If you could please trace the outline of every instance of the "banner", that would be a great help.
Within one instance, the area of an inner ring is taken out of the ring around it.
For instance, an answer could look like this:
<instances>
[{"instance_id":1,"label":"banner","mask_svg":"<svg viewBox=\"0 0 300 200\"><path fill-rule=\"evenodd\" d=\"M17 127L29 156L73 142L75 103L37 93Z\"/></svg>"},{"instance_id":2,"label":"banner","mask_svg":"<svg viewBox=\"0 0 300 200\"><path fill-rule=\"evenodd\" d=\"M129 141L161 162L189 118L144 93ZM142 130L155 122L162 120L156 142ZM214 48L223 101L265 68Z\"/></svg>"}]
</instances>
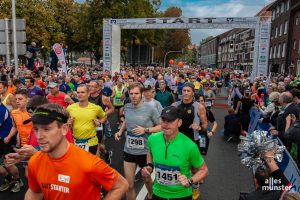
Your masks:
<instances>
[{"instance_id":1,"label":"banner","mask_svg":"<svg viewBox=\"0 0 300 200\"><path fill-rule=\"evenodd\" d=\"M53 45L53 49L59 60L59 62L62 68L63 72L65 72L67 74L68 72L66 63L64 54L62 46L58 43L56 43Z\"/></svg>"},{"instance_id":2,"label":"banner","mask_svg":"<svg viewBox=\"0 0 300 200\"><path fill-rule=\"evenodd\" d=\"M292 190L299 192L300 192L300 172L295 162L287 150L285 150L283 154L283 158L282 162L277 163L279 167L289 181L291 182L292 186ZM251 110L250 111L251 121L250 123L249 133L251 133L254 131L250 131L254 128L254 130L261 130L268 131L271 125L267 124L258 122L261 115L261 114L258 109L253 109ZM277 138L278 142L279 145L283 145L283 144L279 138Z\"/></svg>"}]
</instances>

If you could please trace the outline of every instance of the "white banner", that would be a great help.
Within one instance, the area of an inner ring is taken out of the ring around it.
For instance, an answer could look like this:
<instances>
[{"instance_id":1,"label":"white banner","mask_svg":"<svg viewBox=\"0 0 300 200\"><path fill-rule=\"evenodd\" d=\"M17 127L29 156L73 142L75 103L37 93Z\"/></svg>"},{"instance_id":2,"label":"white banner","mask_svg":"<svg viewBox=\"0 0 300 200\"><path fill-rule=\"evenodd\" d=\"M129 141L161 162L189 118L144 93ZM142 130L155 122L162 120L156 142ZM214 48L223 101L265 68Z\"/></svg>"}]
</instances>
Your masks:
<instances>
[{"instance_id":1,"label":"white banner","mask_svg":"<svg viewBox=\"0 0 300 200\"><path fill-rule=\"evenodd\" d=\"M239 23L248 24L257 24L259 19L260 18L254 17L203 17L202 18L196 17L191 18L181 17L176 17L174 18L142 18L122 19L110 19L109 22L110 25L115 24L123 25L130 24L174 24L178 23L185 24L215 24L213 23L220 24L241 24Z\"/></svg>"},{"instance_id":2,"label":"white banner","mask_svg":"<svg viewBox=\"0 0 300 200\"><path fill-rule=\"evenodd\" d=\"M271 22L267 21L261 21L260 27L259 40L259 47L258 62L257 67L258 65L258 70L257 74L258 76L262 75L267 76L268 70L268 66L269 48L270 33L271 27Z\"/></svg>"},{"instance_id":3,"label":"white banner","mask_svg":"<svg viewBox=\"0 0 300 200\"><path fill-rule=\"evenodd\" d=\"M110 71L111 73L111 67L112 47L111 34L112 36L111 25L110 26L107 19L103 19L103 71Z\"/></svg>"},{"instance_id":4,"label":"white banner","mask_svg":"<svg viewBox=\"0 0 300 200\"><path fill-rule=\"evenodd\" d=\"M62 68L63 72L65 72L67 74L68 72L66 63L64 54L62 46L58 43L56 43L53 45L53 49L57 56L59 60L59 62Z\"/></svg>"}]
</instances>

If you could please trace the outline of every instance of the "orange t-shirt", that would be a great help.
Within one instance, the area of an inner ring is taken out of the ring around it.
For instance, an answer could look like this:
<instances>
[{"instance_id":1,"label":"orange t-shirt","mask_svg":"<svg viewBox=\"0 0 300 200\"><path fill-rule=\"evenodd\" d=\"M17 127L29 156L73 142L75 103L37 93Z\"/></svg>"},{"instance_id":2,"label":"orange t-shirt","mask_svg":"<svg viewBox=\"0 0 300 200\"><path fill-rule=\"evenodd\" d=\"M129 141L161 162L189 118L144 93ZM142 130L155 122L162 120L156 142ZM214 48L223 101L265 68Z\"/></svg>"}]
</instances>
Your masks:
<instances>
[{"instance_id":1,"label":"orange t-shirt","mask_svg":"<svg viewBox=\"0 0 300 200\"><path fill-rule=\"evenodd\" d=\"M119 173L108 165L100 158L72 144L71 143L68 151L61 157L57 159L51 158L47 153L39 152L32 156L28 165L28 184L30 189L34 191L42 191L45 200L55 199L58 200L71 200L75 199L86 200L100 200L100 186L103 186L105 190L110 190L115 183L119 175Z\"/></svg>"},{"instance_id":2,"label":"orange t-shirt","mask_svg":"<svg viewBox=\"0 0 300 200\"><path fill-rule=\"evenodd\" d=\"M28 140L32 127L33 127L31 122L25 125L23 125L23 122L28 119L30 118L28 112L23 112L18 109L11 111L11 115L12 117L18 132L21 142L21 146L28 144Z\"/></svg>"},{"instance_id":3,"label":"orange t-shirt","mask_svg":"<svg viewBox=\"0 0 300 200\"><path fill-rule=\"evenodd\" d=\"M14 93L16 90L17 89L16 86L12 85L13 86L8 86L7 91L9 92L7 93L13 94L14 94Z\"/></svg>"}]
</instances>

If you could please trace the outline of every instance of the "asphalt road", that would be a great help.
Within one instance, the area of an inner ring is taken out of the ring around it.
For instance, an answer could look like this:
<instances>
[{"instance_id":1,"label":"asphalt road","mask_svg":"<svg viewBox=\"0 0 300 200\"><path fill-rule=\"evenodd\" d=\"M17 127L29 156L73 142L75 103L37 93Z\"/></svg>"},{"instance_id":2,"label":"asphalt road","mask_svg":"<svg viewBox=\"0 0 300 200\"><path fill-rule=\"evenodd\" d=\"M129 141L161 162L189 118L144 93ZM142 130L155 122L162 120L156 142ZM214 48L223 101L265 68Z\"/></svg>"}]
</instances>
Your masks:
<instances>
[{"instance_id":1,"label":"asphalt road","mask_svg":"<svg viewBox=\"0 0 300 200\"><path fill-rule=\"evenodd\" d=\"M200 200L238 200L240 191L247 192L254 190L251 173L248 169L241 165L239 157L237 155L237 143L228 143L223 139L222 132L224 124L224 116L227 115L226 96L226 92L224 88L221 94L215 102L215 106L212 110L218 123L218 132L213 137L210 142L208 154L205 159L209 169L209 175L200 188L201 193L200 196ZM107 149L113 151L112 162L111 166L123 174L123 149L125 141L124 136L121 141L117 142L112 138L107 138L106 142ZM24 169L19 165L21 177L25 185L19 193L4 192L0 193L0 200L19 200L24 199L24 195L27 189L26 180L24 176ZM138 171L136 175L135 185L136 193L140 195L136 200L144 200L143 191L143 184L140 173ZM115 124L116 120L115 115L110 118L111 124ZM113 132L116 132L116 125L112 125ZM0 184L3 180L0 177Z\"/></svg>"}]
</instances>

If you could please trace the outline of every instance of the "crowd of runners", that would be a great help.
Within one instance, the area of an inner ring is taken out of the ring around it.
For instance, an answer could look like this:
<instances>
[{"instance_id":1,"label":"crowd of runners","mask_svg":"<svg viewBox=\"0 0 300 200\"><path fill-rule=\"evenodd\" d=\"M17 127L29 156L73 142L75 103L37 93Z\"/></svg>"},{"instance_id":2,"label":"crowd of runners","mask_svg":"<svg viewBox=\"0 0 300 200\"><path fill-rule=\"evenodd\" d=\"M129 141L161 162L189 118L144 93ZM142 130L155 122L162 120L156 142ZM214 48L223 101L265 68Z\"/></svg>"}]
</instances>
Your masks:
<instances>
[{"instance_id":1,"label":"crowd of runners","mask_svg":"<svg viewBox=\"0 0 300 200\"><path fill-rule=\"evenodd\" d=\"M20 66L18 75L14 74L11 68L1 68L0 97L0 153L1 159L0 174L3 180L0 191L19 192L24 185L19 175L18 166L23 164L29 187L24 199L120 199L126 194L127 200L135 200L135 173L138 166L142 169L141 173L148 192L146 199L160 200L169 199L186 200L199 199L199 185L205 183L209 167L205 164L210 139L220 129L212 111L216 97L228 92L228 114L225 118L224 133L225 142L238 141L240 135L247 135L250 119L249 110L254 107L262 112L261 122L273 124L270 131L282 140L299 165L300 147L298 119L300 112L300 83L296 77L279 75L270 77L260 76L251 81L248 73L235 70L191 67L187 68L138 67L121 67L120 71L111 75L108 71L102 71L100 67L80 66L73 66L67 74L61 71L53 71L45 67L35 68L32 72L24 66ZM125 137L124 153L122 159L124 163L124 177L111 166L113 151L105 148L105 139L112 136L119 142ZM272 159L272 152L266 152L266 158L269 168L264 171L264 178L278 170ZM111 115L117 115L117 132L113 133L110 120ZM256 192L264 185L258 182ZM251 199L251 195L269 195L269 194L250 194L246 198ZM285 191L278 191L277 200ZM151 173L155 173L155 180L151 178ZM261 174L254 176L260 181ZM291 184L286 180L285 185Z\"/></svg>"}]
</instances>

